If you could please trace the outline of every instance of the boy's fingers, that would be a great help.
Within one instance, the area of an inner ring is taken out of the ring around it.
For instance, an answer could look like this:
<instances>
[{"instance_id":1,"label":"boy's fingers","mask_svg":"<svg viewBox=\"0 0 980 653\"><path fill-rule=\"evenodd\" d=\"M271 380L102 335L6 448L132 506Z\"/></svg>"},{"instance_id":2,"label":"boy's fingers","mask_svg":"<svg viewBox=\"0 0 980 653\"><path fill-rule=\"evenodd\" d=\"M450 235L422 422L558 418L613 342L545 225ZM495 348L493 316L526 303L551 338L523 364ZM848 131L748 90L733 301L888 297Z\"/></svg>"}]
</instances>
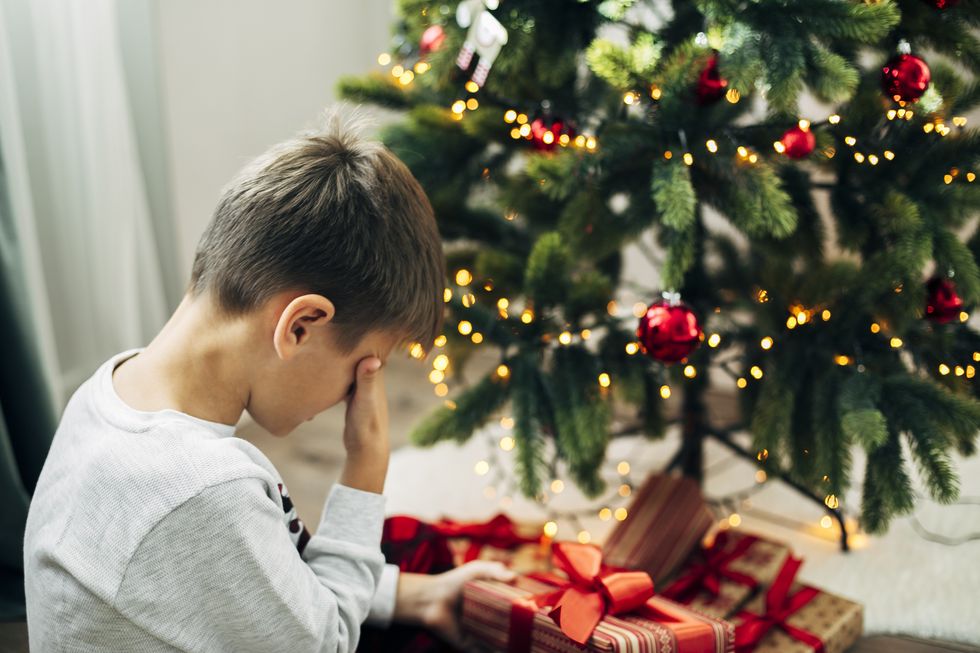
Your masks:
<instances>
[{"instance_id":1,"label":"boy's fingers","mask_svg":"<svg viewBox=\"0 0 980 653\"><path fill-rule=\"evenodd\" d=\"M369 357L360 363L359 369L361 377L367 380L369 380L374 377L376 372L381 366L381 361L376 357Z\"/></svg>"}]
</instances>

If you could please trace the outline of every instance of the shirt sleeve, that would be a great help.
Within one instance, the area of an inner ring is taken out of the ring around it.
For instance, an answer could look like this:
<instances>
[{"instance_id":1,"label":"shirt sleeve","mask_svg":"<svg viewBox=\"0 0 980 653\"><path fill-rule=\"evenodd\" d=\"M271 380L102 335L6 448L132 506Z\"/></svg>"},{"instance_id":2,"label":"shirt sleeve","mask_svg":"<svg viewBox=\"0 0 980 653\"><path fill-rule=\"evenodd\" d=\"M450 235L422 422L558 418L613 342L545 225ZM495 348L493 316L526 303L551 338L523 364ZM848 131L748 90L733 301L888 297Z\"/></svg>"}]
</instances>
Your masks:
<instances>
[{"instance_id":1,"label":"shirt sleeve","mask_svg":"<svg viewBox=\"0 0 980 653\"><path fill-rule=\"evenodd\" d=\"M372 601L370 611L365 623L378 627L387 628L391 623L396 601L400 571L398 566L393 564L385 564L380 579L377 590Z\"/></svg>"},{"instance_id":2,"label":"shirt sleeve","mask_svg":"<svg viewBox=\"0 0 980 653\"><path fill-rule=\"evenodd\" d=\"M256 478L241 478L210 486L166 515L146 535L131 558L114 600L117 611L153 636L180 649L193 652L286 650L328 652L355 652L360 635L360 627L368 615L385 564L380 544L384 516L384 495L334 484L325 504L320 525L300 555L283 522L283 508L266 494L264 483Z\"/></svg>"}]
</instances>

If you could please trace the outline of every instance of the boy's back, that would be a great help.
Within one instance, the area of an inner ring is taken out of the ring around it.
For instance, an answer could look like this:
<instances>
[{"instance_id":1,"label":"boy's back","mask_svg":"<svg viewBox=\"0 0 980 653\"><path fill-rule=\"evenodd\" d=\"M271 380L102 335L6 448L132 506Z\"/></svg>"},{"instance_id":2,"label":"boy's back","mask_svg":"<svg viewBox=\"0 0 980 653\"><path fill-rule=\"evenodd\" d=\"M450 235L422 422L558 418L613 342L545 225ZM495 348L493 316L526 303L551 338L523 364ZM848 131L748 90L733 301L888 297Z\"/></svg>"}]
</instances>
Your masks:
<instances>
[{"instance_id":1,"label":"boy's back","mask_svg":"<svg viewBox=\"0 0 980 653\"><path fill-rule=\"evenodd\" d=\"M457 630L451 613L466 578L491 571L471 568L441 579L405 574L385 563L380 547L389 446L383 362L395 348L411 341L427 352L443 328L445 261L432 207L410 170L380 143L359 138L357 119L328 111L326 125L273 146L244 167L225 189L197 247L185 297L150 345L113 355L75 392L63 414L29 508L24 542L25 586L30 644L35 651L354 651L363 621L424 623L453 639ZM346 454L339 481L330 491L317 531L310 535L296 518L280 475L260 450L233 435L243 412L274 436L283 437L305 421L341 402L347 403L342 442Z\"/></svg>"},{"instance_id":2,"label":"boy's back","mask_svg":"<svg viewBox=\"0 0 980 653\"><path fill-rule=\"evenodd\" d=\"M348 614L355 633L382 572L383 558L378 547L384 496L336 485L326 505L320 529L306 542L301 522L298 529L289 500L283 501L282 479L272 464L254 445L234 436L234 426L204 420L173 410L145 412L128 407L112 387L112 369L141 350L128 350L110 358L76 391L66 408L32 499L25 535L25 574L31 650L41 651L228 650L228 646L249 650L270 642L293 641L297 650L320 650L327 620ZM381 605L395 599L378 596Z\"/></svg>"}]
</instances>

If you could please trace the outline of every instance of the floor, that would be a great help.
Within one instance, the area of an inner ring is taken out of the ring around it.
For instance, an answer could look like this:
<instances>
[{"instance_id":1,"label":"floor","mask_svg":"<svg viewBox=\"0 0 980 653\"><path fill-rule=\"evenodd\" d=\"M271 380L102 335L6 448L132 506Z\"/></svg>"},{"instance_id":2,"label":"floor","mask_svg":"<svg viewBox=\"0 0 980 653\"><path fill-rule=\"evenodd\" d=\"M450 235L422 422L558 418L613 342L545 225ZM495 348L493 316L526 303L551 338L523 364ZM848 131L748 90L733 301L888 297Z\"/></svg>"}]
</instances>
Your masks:
<instances>
[{"instance_id":1,"label":"floor","mask_svg":"<svg viewBox=\"0 0 980 653\"><path fill-rule=\"evenodd\" d=\"M303 425L285 438L275 438L253 423L246 416L239 425L239 435L252 442L264 452L282 473L299 514L312 530L317 526L322 505L329 488L339 477L344 458L341 441L345 406L341 404ZM384 373L389 397L390 433L393 450L406 445L411 426L445 400L436 396L426 378L431 364L392 354ZM941 643L903 636L872 636L863 638L848 653L947 653L980 652L980 648L972 648L961 644ZM0 653L22 653L28 650L26 624L21 623L0 623ZM475 355L470 376L475 379L497 362L489 353ZM722 417L734 407L730 397L715 396L710 403L713 418Z\"/></svg>"},{"instance_id":2,"label":"floor","mask_svg":"<svg viewBox=\"0 0 980 653\"><path fill-rule=\"evenodd\" d=\"M980 649L968 647L963 645L929 641L903 636L898 637L890 636L873 636L864 638L847 651L847 653L976 653ZM25 623L0 623L0 653L25 653L29 652L26 627Z\"/></svg>"}]
</instances>

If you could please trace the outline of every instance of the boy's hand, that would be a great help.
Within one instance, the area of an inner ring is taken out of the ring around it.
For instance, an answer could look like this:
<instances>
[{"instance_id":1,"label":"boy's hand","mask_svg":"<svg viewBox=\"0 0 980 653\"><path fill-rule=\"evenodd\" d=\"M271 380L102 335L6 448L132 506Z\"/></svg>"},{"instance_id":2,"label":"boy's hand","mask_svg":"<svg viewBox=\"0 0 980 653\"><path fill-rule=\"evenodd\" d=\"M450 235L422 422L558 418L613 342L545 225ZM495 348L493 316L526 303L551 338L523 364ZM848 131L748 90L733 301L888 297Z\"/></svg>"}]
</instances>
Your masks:
<instances>
[{"instance_id":1,"label":"boy's hand","mask_svg":"<svg viewBox=\"0 0 980 653\"><path fill-rule=\"evenodd\" d=\"M421 625L431 630L457 648L465 651L474 649L462 634L459 624L463 585L468 581L478 579L488 579L504 581L511 581L517 575L498 561L474 560L449 571L435 575L400 572L393 621Z\"/></svg>"},{"instance_id":2,"label":"boy's hand","mask_svg":"<svg viewBox=\"0 0 980 653\"><path fill-rule=\"evenodd\" d=\"M358 362L353 392L346 399L347 405L343 438L347 454L347 459L339 483L355 488L382 494L389 459L388 410L381 360L373 355Z\"/></svg>"}]
</instances>

